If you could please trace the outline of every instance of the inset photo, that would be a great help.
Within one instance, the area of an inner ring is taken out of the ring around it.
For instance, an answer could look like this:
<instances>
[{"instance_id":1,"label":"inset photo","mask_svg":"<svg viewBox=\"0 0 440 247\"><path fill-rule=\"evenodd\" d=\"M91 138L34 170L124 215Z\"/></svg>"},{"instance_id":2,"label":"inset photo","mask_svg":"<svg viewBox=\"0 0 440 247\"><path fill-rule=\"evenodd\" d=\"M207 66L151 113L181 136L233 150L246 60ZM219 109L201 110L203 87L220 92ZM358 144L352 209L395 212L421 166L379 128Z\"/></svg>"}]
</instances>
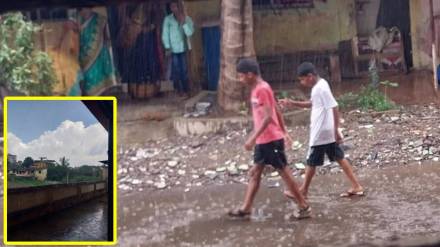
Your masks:
<instances>
[{"instance_id":1,"label":"inset photo","mask_svg":"<svg viewBox=\"0 0 440 247\"><path fill-rule=\"evenodd\" d=\"M115 97L6 97L4 103L4 165L4 204L4 243L16 245L22 244L43 245L49 244L90 245L108 245L116 243L116 105Z\"/></svg>"}]
</instances>

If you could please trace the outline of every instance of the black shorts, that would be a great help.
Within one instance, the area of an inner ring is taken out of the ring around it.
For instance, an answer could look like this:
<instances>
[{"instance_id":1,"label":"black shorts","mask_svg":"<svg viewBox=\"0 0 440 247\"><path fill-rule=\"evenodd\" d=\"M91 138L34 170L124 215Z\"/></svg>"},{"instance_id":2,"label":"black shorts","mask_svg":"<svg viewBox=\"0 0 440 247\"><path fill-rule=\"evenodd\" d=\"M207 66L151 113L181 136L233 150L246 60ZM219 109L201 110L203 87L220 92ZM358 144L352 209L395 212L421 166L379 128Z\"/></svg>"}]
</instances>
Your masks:
<instances>
[{"instance_id":1,"label":"black shorts","mask_svg":"<svg viewBox=\"0 0 440 247\"><path fill-rule=\"evenodd\" d=\"M274 141L264 144L256 144L254 151L254 163L258 165L271 165L277 169L281 169L287 165L287 161L284 148L284 139Z\"/></svg>"},{"instance_id":2,"label":"black shorts","mask_svg":"<svg viewBox=\"0 0 440 247\"><path fill-rule=\"evenodd\" d=\"M307 160L307 165L312 166L322 166L324 163L324 157L326 153L330 161L335 161L344 159L344 152L337 143L331 143L329 144L314 146L312 146L309 154Z\"/></svg>"}]
</instances>

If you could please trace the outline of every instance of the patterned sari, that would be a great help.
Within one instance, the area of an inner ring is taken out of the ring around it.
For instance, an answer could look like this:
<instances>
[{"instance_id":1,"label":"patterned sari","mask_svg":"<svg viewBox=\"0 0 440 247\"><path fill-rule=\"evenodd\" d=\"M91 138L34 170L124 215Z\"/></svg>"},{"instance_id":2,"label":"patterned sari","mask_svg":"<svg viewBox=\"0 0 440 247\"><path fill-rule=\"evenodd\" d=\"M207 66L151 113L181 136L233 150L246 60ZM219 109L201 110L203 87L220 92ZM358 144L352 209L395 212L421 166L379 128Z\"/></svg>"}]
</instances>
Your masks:
<instances>
[{"instance_id":1,"label":"patterned sari","mask_svg":"<svg viewBox=\"0 0 440 247\"><path fill-rule=\"evenodd\" d=\"M87 19L80 17L80 44L79 61L82 69L83 83L84 81L82 95L99 95L108 87L116 84L115 72L115 68L112 57L110 43L108 38L109 36L106 17L98 15L98 13L93 12L91 16ZM71 90L69 94L74 95L78 94L77 90Z\"/></svg>"}]
</instances>

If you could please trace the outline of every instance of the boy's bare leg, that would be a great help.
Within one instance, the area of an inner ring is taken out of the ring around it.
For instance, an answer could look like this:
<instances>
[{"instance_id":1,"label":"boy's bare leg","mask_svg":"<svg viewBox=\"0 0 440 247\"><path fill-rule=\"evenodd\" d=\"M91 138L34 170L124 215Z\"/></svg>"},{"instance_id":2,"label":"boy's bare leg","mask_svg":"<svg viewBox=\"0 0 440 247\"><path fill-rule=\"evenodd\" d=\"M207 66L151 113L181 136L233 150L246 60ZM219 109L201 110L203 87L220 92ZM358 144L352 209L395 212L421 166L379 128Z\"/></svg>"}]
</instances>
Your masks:
<instances>
[{"instance_id":1,"label":"boy's bare leg","mask_svg":"<svg viewBox=\"0 0 440 247\"><path fill-rule=\"evenodd\" d=\"M350 181L352 185L350 191L353 192L359 192L363 191L363 187L361 186L353 172L352 168L350 164L347 159L342 159L337 161Z\"/></svg>"},{"instance_id":2,"label":"boy's bare leg","mask_svg":"<svg viewBox=\"0 0 440 247\"><path fill-rule=\"evenodd\" d=\"M304 182L299 189L300 192L305 199L307 199L309 187L312 179L315 174L316 168L312 166L306 166L305 175L305 180ZM284 193L289 197L293 197L293 195L289 190L285 190Z\"/></svg>"},{"instance_id":3,"label":"boy's bare leg","mask_svg":"<svg viewBox=\"0 0 440 247\"><path fill-rule=\"evenodd\" d=\"M259 188L261 177L264 167L263 165L254 165L249 172L249 180L246 192L244 201L242 206L241 209L243 212L250 212L252 208L252 204L256 194Z\"/></svg>"},{"instance_id":4,"label":"boy's bare leg","mask_svg":"<svg viewBox=\"0 0 440 247\"><path fill-rule=\"evenodd\" d=\"M308 194L310 184L311 184L312 179L314 176L316 172L316 167L312 166L306 166L305 173L305 179L303 184L300 189L301 192L306 199Z\"/></svg>"},{"instance_id":5,"label":"boy's bare leg","mask_svg":"<svg viewBox=\"0 0 440 247\"><path fill-rule=\"evenodd\" d=\"M306 208L309 206L308 205L304 198L302 194L299 190L297 185L291 173L291 169L287 166L286 166L279 170L279 171L282 178L288 190L294 198L296 198L299 207L302 208Z\"/></svg>"}]
</instances>

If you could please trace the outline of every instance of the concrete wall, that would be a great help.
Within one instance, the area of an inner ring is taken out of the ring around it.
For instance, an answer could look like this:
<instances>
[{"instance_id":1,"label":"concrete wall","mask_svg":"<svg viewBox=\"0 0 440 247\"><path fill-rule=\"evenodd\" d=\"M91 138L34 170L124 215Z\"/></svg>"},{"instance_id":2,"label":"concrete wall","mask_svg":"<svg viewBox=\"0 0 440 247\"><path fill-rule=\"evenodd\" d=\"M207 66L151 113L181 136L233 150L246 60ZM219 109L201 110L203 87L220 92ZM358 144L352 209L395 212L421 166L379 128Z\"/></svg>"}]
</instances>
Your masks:
<instances>
[{"instance_id":1,"label":"concrete wall","mask_svg":"<svg viewBox=\"0 0 440 247\"><path fill-rule=\"evenodd\" d=\"M226 131L227 128L236 128L241 129L246 128L252 125L252 119L247 116L242 116L240 117L234 117L218 119L208 118L190 118L178 117L174 118L174 129L178 135L183 136L195 136ZM296 111L285 113L284 116L285 123L288 125L307 125L310 117L310 110L296 110Z\"/></svg>"},{"instance_id":2,"label":"concrete wall","mask_svg":"<svg viewBox=\"0 0 440 247\"><path fill-rule=\"evenodd\" d=\"M203 49L202 40L202 34L201 29L204 24L215 21L220 21L220 9L221 0L204 0L202 1L184 1L185 8L189 16L193 19L195 27L195 31L191 39L192 45L192 50L190 56L190 70L191 80L198 86L205 82L205 74Z\"/></svg>"},{"instance_id":3,"label":"concrete wall","mask_svg":"<svg viewBox=\"0 0 440 247\"><path fill-rule=\"evenodd\" d=\"M290 9L282 10L280 15L275 15L272 10L254 10L254 33L255 47L257 55L265 55L303 51L331 49L337 49L339 41L350 39L356 35L355 6L354 0L336 0L332 1L315 1L315 7L311 9Z\"/></svg>"},{"instance_id":4,"label":"concrete wall","mask_svg":"<svg viewBox=\"0 0 440 247\"><path fill-rule=\"evenodd\" d=\"M78 204L82 202L105 194L106 190L106 186L105 182L96 182L92 183L82 183L70 184L52 185L36 187L24 188L8 189L7 202L8 226L12 226L17 225L29 220L34 219L71 206Z\"/></svg>"},{"instance_id":5,"label":"concrete wall","mask_svg":"<svg viewBox=\"0 0 440 247\"><path fill-rule=\"evenodd\" d=\"M357 11L356 17L357 31L358 34L363 36L367 36L373 32L376 28L376 24L380 5L380 0L370 0L365 4L364 4L361 11Z\"/></svg>"},{"instance_id":6,"label":"concrete wall","mask_svg":"<svg viewBox=\"0 0 440 247\"><path fill-rule=\"evenodd\" d=\"M429 0L410 0L410 10L411 26L412 40L413 58L414 68L419 69L427 69L432 70L433 66L432 61L432 40L431 13L429 2ZM440 4L438 1L434 0L434 15L440 14ZM437 24L437 32L440 32L439 27Z\"/></svg>"}]
</instances>

